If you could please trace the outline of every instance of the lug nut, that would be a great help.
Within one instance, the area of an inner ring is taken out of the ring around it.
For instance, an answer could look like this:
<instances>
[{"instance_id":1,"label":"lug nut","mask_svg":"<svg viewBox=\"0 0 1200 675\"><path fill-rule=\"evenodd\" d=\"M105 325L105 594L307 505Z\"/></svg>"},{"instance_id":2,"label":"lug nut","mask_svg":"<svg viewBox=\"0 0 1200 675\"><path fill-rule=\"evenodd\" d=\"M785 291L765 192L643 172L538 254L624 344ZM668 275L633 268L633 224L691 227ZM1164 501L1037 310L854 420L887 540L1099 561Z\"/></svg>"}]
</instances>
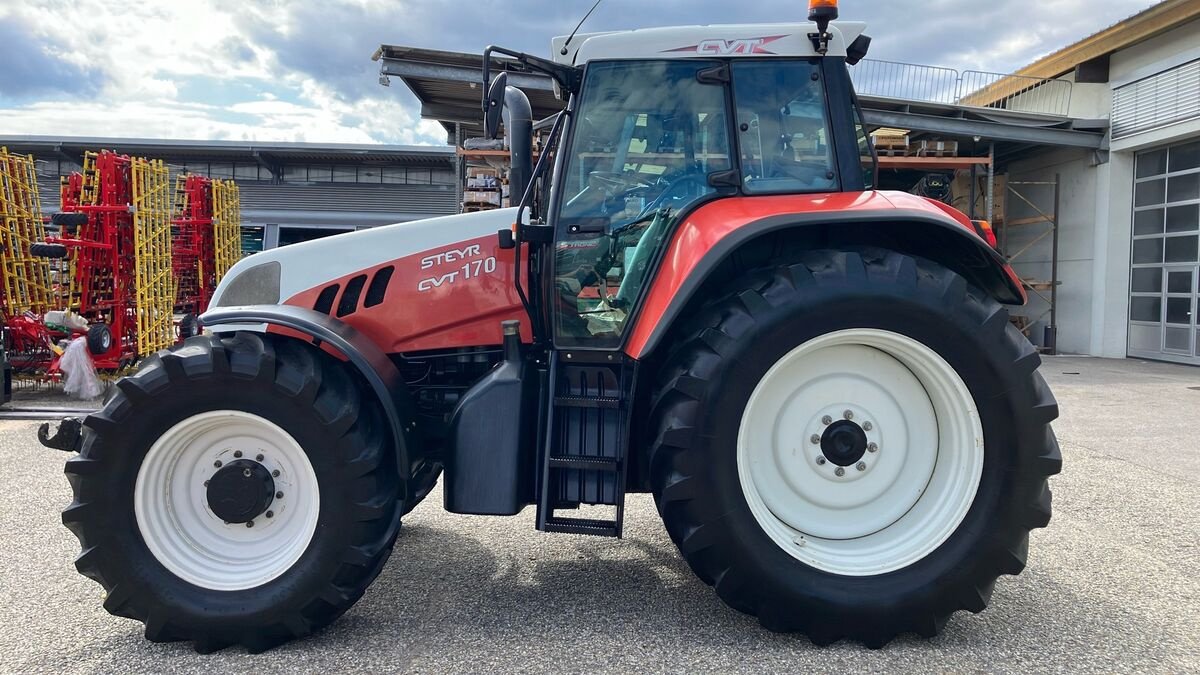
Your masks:
<instances>
[{"instance_id":1,"label":"lug nut","mask_svg":"<svg viewBox=\"0 0 1200 675\"><path fill-rule=\"evenodd\" d=\"M839 477L840 477L844 476L845 472L844 468L840 467L838 467L835 471L835 475Z\"/></svg>"},{"instance_id":2,"label":"lug nut","mask_svg":"<svg viewBox=\"0 0 1200 675\"><path fill-rule=\"evenodd\" d=\"M280 471L277 469L272 471L272 476L275 477L279 477L280 475Z\"/></svg>"},{"instance_id":3,"label":"lug nut","mask_svg":"<svg viewBox=\"0 0 1200 675\"><path fill-rule=\"evenodd\" d=\"M866 466L865 462L860 461L856 465L857 470L861 472L866 470Z\"/></svg>"},{"instance_id":4,"label":"lug nut","mask_svg":"<svg viewBox=\"0 0 1200 675\"><path fill-rule=\"evenodd\" d=\"M865 421L862 426L865 431L869 431L872 430L873 426L871 422L869 421Z\"/></svg>"},{"instance_id":5,"label":"lug nut","mask_svg":"<svg viewBox=\"0 0 1200 675\"><path fill-rule=\"evenodd\" d=\"M222 462L220 460L216 460L215 462L214 460L214 467L219 468L222 466Z\"/></svg>"},{"instance_id":6,"label":"lug nut","mask_svg":"<svg viewBox=\"0 0 1200 675\"><path fill-rule=\"evenodd\" d=\"M824 415L821 420L824 425L828 425L832 424L832 417L828 415Z\"/></svg>"},{"instance_id":7,"label":"lug nut","mask_svg":"<svg viewBox=\"0 0 1200 675\"><path fill-rule=\"evenodd\" d=\"M284 494L282 491L278 491L278 493L277 491L274 498L279 499L283 498Z\"/></svg>"},{"instance_id":8,"label":"lug nut","mask_svg":"<svg viewBox=\"0 0 1200 675\"><path fill-rule=\"evenodd\" d=\"M853 413L852 411L847 409L843 413L843 415L844 419L849 420L853 419Z\"/></svg>"},{"instance_id":9,"label":"lug nut","mask_svg":"<svg viewBox=\"0 0 1200 675\"><path fill-rule=\"evenodd\" d=\"M824 465L827 461L825 457L823 456L818 456L815 461L819 465Z\"/></svg>"},{"instance_id":10,"label":"lug nut","mask_svg":"<svg viewBox=\"0 0 1200 675\"><path fill-rule=\"evenodd\" d=\"M235 458L241 458L243 454L240 450L233 452Z\"/></svg>"},{"instance_id":11,"label":"lug nut","mask_svg":"<svg viewBox=\"0 0 1200 675\"><path fill-rule=\"evenodd\" d=\"M263 454L259 454L255 457L256 461L261 463L264 459L264 455Z\"/></svg>"},{"instance_id":12,"label":"lug nut","mask_svg":"<svg viewBox=\"0 0 1200 675\"><path fill-rule=\"evenodd\" d=\"M205 480L203 483L204 487L208 487L210 482L209 480Z\"/></svg>"},{"instance_id":13,"label":"lug nut","mask_svg":"<svg viewBox=\"0 0 1200 675\"><path fill-rule=\"evenodd\" d=\"M245 523L245 524L247 528L252 528L254 525L254 521L249 521Z\"/></svg>"},{"instance_id":14,"label":"lug nut","mask_svg":"<svg viewBox=\"0 0 1200 675\"><path fill-rule=\"evenodd\" d=\"M244 469L243 472L244 477L248 477L247 478L251 477L252 473L250 469Z\"/></svg>"},{"instance_id":15,"label":"lug nut","mask_svg":"<svg viewBox=\"0 0 1200 675\"><path fill-rule=\"evenodd\" d=\"M268 518L272 518L274 514L273 511L269 510L265 512L265 517Z\"/></svg>"},{"instance_id":16,"label":"lug nut","mask_svg":"<svg viewBox=\"0 0 1200 675\"><path fill-rule=\"evenodd\" d=\"M820 435L814 434L810 437L811 444L819 444L821 439Z\"/></svg>"},{"instance_id":17,"label":"lug nut","mask_svg":"<svg viewBox=\"0 0 1200 675\"><path fill-rule=\"evenodd\" d=\"M873 442L868 444L867 448L868 452L873 453L877 452L878 450L878 445Z\"/></svg>"}]
</instances>

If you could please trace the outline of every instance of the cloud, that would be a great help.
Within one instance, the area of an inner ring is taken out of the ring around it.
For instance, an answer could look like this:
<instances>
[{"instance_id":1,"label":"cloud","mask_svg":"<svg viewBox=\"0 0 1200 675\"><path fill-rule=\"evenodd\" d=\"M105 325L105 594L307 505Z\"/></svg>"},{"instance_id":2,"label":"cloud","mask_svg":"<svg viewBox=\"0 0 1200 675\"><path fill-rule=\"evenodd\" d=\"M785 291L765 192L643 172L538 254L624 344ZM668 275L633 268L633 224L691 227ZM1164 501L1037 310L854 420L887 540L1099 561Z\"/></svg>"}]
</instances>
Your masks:
<instances>
[{"instance_id":1,"label":"cloud","mask_svg":"<svg viewBox=\"0 0 1200 675\"><path fill-rule=\"evenodd\" d=\"M339 0L280 2L272 0L191 0L187 2L114 3L109 0L26 0L0 9L0 133L25 133L332 142L445 143L445 134L436 123L420 120L415 99L403 86L381 87L371 53L382 43L477 53L490 43L546 54L551 36L569 33L592 0ZM842 3L844 18L869 22L873 58L1007 73L1153 4L1150 0L974 0L856 0ZM786 22L804 20L805 4L798 0L758 0L736 3L725 0L605 0L583 28L584 32L689 23Z\"/></svg>"},{"instance_id":2,"label":"cloud","mask_svg":"<svg viewBox=\"0 0 1200 675\"><path fill-rule=\"evenodd\" d=\"M27 23L15 18L9 19L0 16L0 96L0 100L12 100L57 93L74 93L89 95L98 91L103 84L103 78L101 74L65 60L60 47L45 36L38 36Z\"/></svg>"}]
</instances>

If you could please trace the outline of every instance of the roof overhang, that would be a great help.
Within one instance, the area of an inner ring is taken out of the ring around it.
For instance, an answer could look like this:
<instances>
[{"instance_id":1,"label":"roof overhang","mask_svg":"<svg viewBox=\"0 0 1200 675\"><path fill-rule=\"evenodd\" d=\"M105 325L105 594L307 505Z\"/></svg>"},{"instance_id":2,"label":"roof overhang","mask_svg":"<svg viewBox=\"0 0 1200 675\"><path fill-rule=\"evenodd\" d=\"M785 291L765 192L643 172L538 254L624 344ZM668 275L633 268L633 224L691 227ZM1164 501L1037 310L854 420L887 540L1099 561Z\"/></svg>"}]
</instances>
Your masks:
<instances>
[{"instance_id":1,"label":"roof overhang","mask_svg":"<svg viewBox=\"0 0 1200 675\"><path fill-rule=\"evenodd\" d=\"M421 118L439 121L446 129L452 142L456 126L461 127L464 137L483 136L482 88L482 55L387 45L382 45L371 58L380 62L380 82L386 84L390 77L399 77L421 103ZM508 84L523 90L530 99L535 119L547 117L561 110L565 104L555 96L551 79L512 60L493 58L491 68L493 73L508 72Z\"/></svg>"},{"instance_id":2,"label":"roof overhang","mask_svg":"<svg viewBox=\"0 0 1200 675\"><path fill-rule=\"evenodd\" d=\"M1072 147L1097 150L1103 148L1108 120L1083 120L978 107L919 102L863 96L861 100L867 125L892 127L941 138L960 140L985 152L990 144L998 144L998 154L1031 146ZM454 125L461 123L465 136L482 135L481 110L482 55L438 51L385 45L376 52L375 59L381 62L381 76L399 76L420 100L422 117L441 122L453 136ZM510 72L509 82L525 91L533 105L535 118L548 118L566 105L553 94L552 79L540 73L532 72L515 62L495 59L492 68L497 71L505 69Z\"/></svg>"}]
</instances>

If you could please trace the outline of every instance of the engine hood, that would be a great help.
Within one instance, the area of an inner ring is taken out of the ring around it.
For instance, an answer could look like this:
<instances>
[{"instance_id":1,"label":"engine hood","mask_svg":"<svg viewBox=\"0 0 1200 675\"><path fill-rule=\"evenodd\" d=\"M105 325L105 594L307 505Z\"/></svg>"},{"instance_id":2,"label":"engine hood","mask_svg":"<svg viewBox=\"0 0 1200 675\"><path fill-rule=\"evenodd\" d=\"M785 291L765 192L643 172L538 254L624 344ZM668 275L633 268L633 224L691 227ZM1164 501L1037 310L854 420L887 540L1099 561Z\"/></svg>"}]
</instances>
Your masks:
<instances>
[{"instance_id":1,"label":"engine hood","mask_svg":"<svg viewBox=\"0 0 1200 675\"><path fill-rule=\"evenodd\" d=\"M233 266L218 285L211 303L214 307L250 304L277 304L304 291L385 262L450 246L456 243L494 234L512 225L517 208L508 208L405 222L347 233L261 252L244 258Z\"/></svg>"}]
</instances>

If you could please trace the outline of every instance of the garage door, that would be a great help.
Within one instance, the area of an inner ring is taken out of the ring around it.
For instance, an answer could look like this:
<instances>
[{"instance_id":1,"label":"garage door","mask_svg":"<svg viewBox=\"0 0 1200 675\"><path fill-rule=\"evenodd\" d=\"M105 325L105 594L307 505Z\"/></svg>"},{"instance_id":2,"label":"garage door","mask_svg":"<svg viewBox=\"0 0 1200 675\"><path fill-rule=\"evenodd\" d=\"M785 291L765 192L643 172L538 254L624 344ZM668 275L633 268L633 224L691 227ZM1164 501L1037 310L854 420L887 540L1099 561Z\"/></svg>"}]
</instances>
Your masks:
<instances>
[{"instance_id":1,"label":"garage door","mask_svg":"<svg viewBox=\"0 0 1200 675\"><path fill-rule=\"evenodd\" d=\"M1134 200L1129 343L1129 355L1200 365L1200 325L1197 321L1197 298L1200 293L1200 140L1167 148L1139 153L1136 159Z\"/></svg>"}]
</instances>

